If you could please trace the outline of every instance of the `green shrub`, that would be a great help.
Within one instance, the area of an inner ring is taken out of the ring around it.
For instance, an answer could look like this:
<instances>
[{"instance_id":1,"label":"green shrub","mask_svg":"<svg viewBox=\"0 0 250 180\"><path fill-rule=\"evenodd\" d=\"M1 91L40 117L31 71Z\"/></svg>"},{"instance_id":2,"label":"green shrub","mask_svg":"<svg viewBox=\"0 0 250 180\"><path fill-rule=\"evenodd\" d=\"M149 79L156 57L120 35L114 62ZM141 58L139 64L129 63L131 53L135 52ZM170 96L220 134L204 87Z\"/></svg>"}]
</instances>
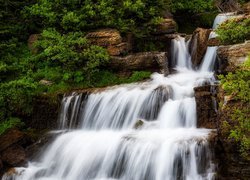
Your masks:
<instances>
[{"instance_id":1,"label":"green shrub","mask_svg":"<svg viewBox=\"0 0 250 180\"><path fill-rule=\"evenodd\" d=\"M0 120L4 120L13 115L13 113L23 114L27 114L31 113L32 109L32 95L36 94L37 88L37 84L31 79L25 78L21 78L23 79L19 79L3 83L0 84L0 107L1 113Z\"/></svg>"},{"instance_id":2,"label":"green shrub","mask_svg":"<svg viewBox=\"0 0 250 180\"><path fill-rule=\"evenodd\" d=\"M43 32L41 35L41 39L35 44L38 49L38 53L35 55L33 60L37 67L37 73L34 75L37 80L40 76L40 79L45 78L49 80L56 81L56 83L63 81L69 83L79 83L87 79L90 80L92 75L99 70L100 67L106 64L109 60L109 56L107 52L104 48L97 46L91 45L87 42L86 38L83 37L83 33L77 32L73 32L65 34L60 33L54 29L43 30Z\"/></svg>"},{"instance_id":3,"label":"green shrub","mask_svg":"<svg viewBox=\"0 0 250 180\"><path fill-rule=\"evenodd\" d=\"M229 133L228 137L235 140L240 143L241 148L240 150L243 156L245 157L249 155L248 153L250 149L250 105L249 107L250 99L250 90L249 92L250 84L250 55L248 59L240 70L236 71L236 73L230 73L226 76L220 75L219 77L221 81L222 87L226 94L227 95L231 95L234 99L238 101L238 103L232 107L224 109L224 111L227 111L231 120L227 120L223 122L224 128Z\"/></svg>"},{"instance_id":4,"label":"green shrub","mask_svg":"<svg viewBox=\"0 0 250 180\"><path fill-rule=\"evenodd\" d=\"M12 118L9 118L8 120L1 122L0 123L0 135L1 135L7 130L11 128L17 127L21 127L25 124L22 122L21 121L19 118L10 117Z\"/></svg>"},{"instance_id":5,"label":"green shrub","mask_svg":"<svg viewBox=\"0 0 250 180\"><path fill-rule=\"evenodd\" d=\"M172 12L181 11L181 12L192 13L198 13L210 11L214 10L214 0L180 0L172 0L171 6L170 7Z\"/></svg>"},{"instance_id":6,"label":"green shrub","mask_svg":"<svg viewBox=\"0 0 250 180\"><path fill-rule=\"evenodd\" d=\"M250 18L236 18L227 21L223 23L216 29L216 33L217 33L220 40L222 42L226 44L229 44L240 43L250 39Z\"/></svg>"},{"instance_id":7,"label":"green shrub","mask_svg":"<svg viewBox=\"0 0 250 180\"><path fill-rule=\"evenodd\" d=\"M84 0L86 1L78 0L69 1L65 0L61 1L45 0L39 0L36 4L25 8L24 14L31 19L35 19L34 23L41 27L55 27L61 30L66 31L87 31L93 29L107 27L116 28L122 32L134 32L135 34L140 33L140 31L146 32L148 26L150 22L153 22L161 16L162 12L168 8L170 0L126 0L122 1L112 0Z\"/></svg>"}]
</instances>

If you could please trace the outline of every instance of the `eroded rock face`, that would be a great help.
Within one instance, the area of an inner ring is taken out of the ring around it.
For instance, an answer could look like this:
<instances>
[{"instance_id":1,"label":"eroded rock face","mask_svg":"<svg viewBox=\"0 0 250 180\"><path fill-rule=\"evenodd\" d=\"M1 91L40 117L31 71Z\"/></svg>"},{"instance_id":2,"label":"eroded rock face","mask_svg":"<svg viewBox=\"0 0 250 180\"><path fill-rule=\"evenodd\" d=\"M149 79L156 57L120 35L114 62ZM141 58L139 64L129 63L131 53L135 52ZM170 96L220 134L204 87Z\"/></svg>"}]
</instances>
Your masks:
<instances>
[{"instance_id":1,"label":"eroded rock face","mask_svg":"<svg viewBox=\"0 0 250 180\"><path fill-rule=\"evenodd\" d=\"M164 71L165 74L168 74L168 68L167 53L163 52L143 52L141 53L137 53L122 57L114 57L114 56L111 58L110 67L115 70L122 71L141 70L147 70L157 71L161 70Z\"/></svg>"},{"instance_id":2,"label":"eroded rock face","mask_svg":"<svg viewBox=\"0 0 250 180\"><path fill-rule=\"evenodd\" d=\"M4 133L4 134L0 136L0 179L3 172L7 170L6 169L10 167L17 166L21 165L26 162L26 157L24 148L30 143L28 137L22 132L16 129L9 129L9 130Z\"/></svg>"},{"instance_id":3,"label":"eroded rock face","mask_svg":"<svg viewBox=\"0 0 250 180\"><path fill-rule=\"evenodd\" d=\"M207 48L208 40L211 30L209 29L197 28L194 32L191 39L189 49L190 55L191 53L192 61L194 66L198 66L201 62L206 52Z\"/></svg>"},{"instance_id":4,"label":"eroded rock face","mask_svg":"<svg viewBox=\"0 0 250 180\"><path fill-rule=\"evenodd\" d=\"M117 56L121 54L125 53L129 51L131 47L130 42L124 42L119 32L115 29L101 29L96 31L90 32L86 35L86 37L92 44L100 46L106 48L109 54L113 56Z\"/></svg>"},{"instance_id":5,"label":"eroded rock face","mask_svg":"<svg viewBox=\"0 0 250 180\"><path fill-rule=\"evenodd\" d=\"M16 129L11 129L7 131L7 132L0 136L0 152L1 152L6 149L12 145L17 143L24 139L24 133L23 133L20 131Z\"/></svg>"},{"instance_id":6,"label":"eroded rock face","mask_svg":"<svg viewBox=\"0 0 250 180\"><path fill-rule=\"evenodd\" d=\"M25 120L25 124L29 127L39 130L50 129L48 130L55 129L56 129L58 125L58 113L60 109L60 103L62 96L58 95L57 94L57 98L44 95L42 96L37 96L33 98L33 111L30 119Z\"/></svg>"},{"instance_id":7,"label":"eroded rock face","mask_svg":"<svg viewBox=\"0 0 250 180\"><path fill-rule=\"evenodd\" d=\"M228 129L223 126L224 122L226 122L233 126L233 122L231 118L232 109L242 106L246 106L249 104L243 104L232 97L228 100L226 100L224 92L221 86L218 91L218 95L217 98L220 104L224 105L220 107L219 112L217 117L218 135L212 146L215 152L215 157L217 164L218 168L217 172L219 180L246 180L250 179L250 159L244 158L241 156L239 143L238 143L232 139L228 138Z\"/></svg>"},{"instance_id":8,"label":"eroded rock face","mask_svg":"<svg viewBox=\"0 0 250 180\"><path fill-rule=\"evenodd\" d=\"M157 26L156 31L152 34L158 34L156 35L165 34L175 33L177 30L177 23L171 18L164 18L162 22L158 25Z\"/></svg>"},{"instance_id":9,"label":"eroded rock face","mask_svg":"<svg viewBox=\"0 0 250 180\"><path fill-rule=\"evenodd\" d=\"M213 88L217 88L209 85L205 86L203 86L194 88L195 94L196 105L197 113L197 127L200 128L204 128L215 129L217 128L216 117L217 116L216 111L215 103L216 103L215 95L213 92Z\"/></svg>"},{"instance_id":10,"label":"eroded rock face","mask_svg":"<svg viewBox=\"0 0 250 180\"><path fill-rule=\"evenodd\" d=\"M118 31L114 29L99 29L101 30L94 31L87 34L86 37L90 42L99 46L103 46L108 47L106 46L118 44L122 42L122 38L119 32L120 31Z\"/></svg>"},{"instance_id":11,"label":"eroded rock face","mask_svg":"<svg viewBox=\"0 0 250 180\"><path fill-rule=\"evenodd\" d=\"M17 166L23 164L26 160L26 156L24 148L19 145L13 145L11 146L5 150L4 151L1 156L2 161L7 164L11 166Z\"/></svg>"},{"instance_id":12,"label":"eroded rock face","mask_svg":"<svg viewBox=\"0 0 250 180\"><path fill-rule=\"evenodd\" d=\"M250 51L250 41L246 41L245 43L232 45L222 46L219 47L217 51L217 54L219 62L219 72L221 73L232 72L236 70L239 66L245 62Z\"/></svg>"}]
</instances>

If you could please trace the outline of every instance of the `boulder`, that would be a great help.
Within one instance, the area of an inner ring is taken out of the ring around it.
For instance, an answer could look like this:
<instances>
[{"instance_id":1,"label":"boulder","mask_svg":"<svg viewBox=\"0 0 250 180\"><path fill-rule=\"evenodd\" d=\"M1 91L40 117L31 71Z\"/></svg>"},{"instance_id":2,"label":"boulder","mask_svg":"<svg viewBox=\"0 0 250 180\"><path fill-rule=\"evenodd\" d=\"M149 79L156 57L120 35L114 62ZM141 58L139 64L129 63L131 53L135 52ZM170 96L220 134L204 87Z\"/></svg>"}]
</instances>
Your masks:
<instances>
[{"instance_id":1,"label":"boulder","mask_svg":"<svg viewBox=\"0 0 250 180\"><path fill-rule=\"evenodd\" d=\"M135 122L137 123L135 123L133 128L135 129L139 129L144 125L145 121L140 119Z\"/></svg>"},{"instance_id":2,"label":"boulder","mask_svg":"<svg viewBox=\"0 0 250 180\"><path fill-rule=\"evenodd\" d=\"M211 32L211 30L209 29L197 28L193 33L190 43L189 47L189 51L191 55L193 64L195 67L199 65L200 65L201 62L205 54L206 53L209 36Z\"/></svg>"},{"instance_id":3,"label":"boulder","mask_svg":"<svg viewBox=\"0 0 250 180\"><path fill-rule=\"evenodd\" d=\"M123 42L116 45L112 45L107 47L107 49L108 53L112 56L118 56L125 53L129 51L130 47L129 48L130 44L126 42Z\"/></svg>"},{"instance_id":4,"label":"boulder","mask_svg":"<svg viewBox=\"0 0 250 180\"><path fill-rule=\"evenodd\" d=\"M164 18L162 22L158 25L156 27L156 31L152 33L157 35L166 34L175 33L177 30L177 23L171 18Z\"/></svg>"},{"instance_id":5,"label":"boulder","mask_svg":"<svg viewBox=\"0 0 250 180\"><path fill-rule=\"evenodd\" d=\"M86 35L86 38L92 43L99 46L107 47L111 45L115 45L120 43L122 42L122 38L119 32L120 31L118 31L114 29L101 29L96 31L90 32Z\"/></svg>"},{"instance_id":6,"label":"boulder","mask_svg":"<svg viewBox=\"0 0 250 180\"><path fill-rule=\"evenodd\" d=\"M122 38L122 37L119 32L115 29L100 29L95 31L87 33L86 37L92 44L96 45L101 46L107 49L108 53L112 56L118 56L118 55L126 53L131 50L131 42L127 40L125 43Z\"/></svg>"},{"instance_id":7,"label":"boulder","mask_svg":"<svg viewBox=\"0 0 250 180\"><path fill-rule=\"evenodd\" d=\"M24 148L18 145L14 145L8 148L2 153L1 158L4 163L6 163L11 166L17 166L23 164L26 160L26 156Z\"/></svg>"},{"instance_id":8,"label":"boulder","mask_svg":"<svg viewBox=\"0 0 250 180\"><path fill-rule=\"evenodd\" d=\"M218 46L222 45L222 44L218 38L210 38L207 43L207 46Z\"/></svg>"},{"instance_id":9,"label":"boulder","mask_svg":"<svg viewBox=\"0 0 250 180\"><path fill-rule=\"evenodd\" d=\"M16 129L11 129L7 131L7 132L0 136L0 152L1 152L6 149L12 145L17 143L24 139L24 133L23 133L20 131Z\"/></svg>"},{"instance_id":10,"label":"boulder","mask_svg":"<svg viewBox=\"0 0 250 180\"><path fill-rule=\"evenodd\" d=\"M250 41L246 41L245 43L237 44L234 45L220 46L217 51L217 54L219 62L219 72L221 73L232 72L236 70L239 66L245 62L250 51Z\"/></svg>"},{"instance_id":11,"label":"boulder","mask_svg":"<svg viewBox=\"0 0 250 180\"><path fill-rule=\"evenodd\" d=\"M163 52L140 52L142 53L137 53L128 55L123 57L117 57L115 56L111 57L110 66L112 69L120 71L142 70L158 71L160 70L164 71L165 74L168 74L168 68L167 53Z\"/></svg>"},{"instance_id":12,"label":"boulder","mask_svg":"<svg viewBox=\"0 0 250 180\"><path fill-rule=\"evenodd\" d=\"M204 85L206 86L194 87L196 104L197 114L197 127L200 128L204 128L215 129L217 128L216 117L217 116L216 111L216 106L215 108L216 100L215 95L216 87L215 87L208 85Z\"/></svg>"},{"instance_id":13,"label":"boulder","mask_svg":"<svg viewBox=\"0 0 250 180\"><path fill-rule=\"evenodd\" d=\"M42 36L39 34L31 34L28 39L28 46L32 53L35 54L37 53L37 49L38 48L34 47L34 43Z\"/></svg>"}]
</instances>

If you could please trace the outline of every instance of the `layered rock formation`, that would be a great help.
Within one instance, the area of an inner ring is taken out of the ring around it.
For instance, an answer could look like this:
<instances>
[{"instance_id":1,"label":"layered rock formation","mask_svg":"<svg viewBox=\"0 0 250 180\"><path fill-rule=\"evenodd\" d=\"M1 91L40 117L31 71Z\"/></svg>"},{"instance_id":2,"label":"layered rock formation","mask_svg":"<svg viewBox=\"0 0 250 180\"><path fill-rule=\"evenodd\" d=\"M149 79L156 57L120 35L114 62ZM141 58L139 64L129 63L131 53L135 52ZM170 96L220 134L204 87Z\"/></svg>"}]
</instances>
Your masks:
<instances>
[{"instance_id":1,"label":"layered rock formation","mask_svg":"<svg viewBox=\"0 0 250 180\"><path fill-rule=\"evenodd\" d=\"M201 62L206 52L207 48L208 41L211 30L209 29L197 28L193 33L192 37L190 42L189 51L191 55L193 64L195 67L199 65L200 65Z\"/></svg>"},{"instance_id":2,"label":"layered rock formation","mask_svg":"<svg viewBox=\"0 0 250 180\"><path fill-rule=\"evenodd\" d=\"M164 74L168 74L168 68L167 53L163 52L143 52L141 53L137 53L122 57L116 57L114 56L111 58L110 67L115 70L122 71L127 71L144 70L159 71L159 69L163 70Z\"/></svg>"},{"instance_id":3,"label":"layered rock formation","mask_svg":"<svg viewBox=\"0 0 250 180\"><path fill-rule=\"evenodd\" d=\"M221 73L232 72L236 70L241 64L245 62L250 51L250 41L246 41L245 43L232 45L222 46L219 47L217 51L217 54L219 62L219 72Z\"/></svg>"},{"instance_id":4,"label":"layered rock formation","mask_svg":"<svg viewBox=\"0 0 250 180\"><path fill-rule=\"evenodd\" d=\"M175 33L177 30L177 23L171 18L164 18L162 22L158 25L157 26L155 32L152 33L156 35L168 34Z\"/></svg>"},{"instance_id":5,"label":"layered rock formation","mask_svg":"<svg viewBox=\"0 0 250 180\"><path fill-rule=\"evenodd\" d=\"M127 41L128 42L123 41L123 39L120 34L116 29L100 29L95 31L87 33L86 37L92 44L100 46L106 48L108 52L111 56L116 56L121 55L127 53L131 50L132 47L131 42Z\"/></svg>"},{"instance_id":6,"label":"layered rock formation","mask_svg":"<svg viewBox=\"0 0 250 180\"><path fill-rule=\"evenodd\" d=\"M10 167L18 166L24 164L26 161L26 156L24 146L26 146L28 143L24 133L18 130L14 129L10 129L2 135L0 137L0 178L3 172L3 171Z\"/></svg>"},{"instance_id":7,"label":"layered rock formation","mask_svg":"<svg viewBox=\"0 0 250 180\"><path fill-rule=\"evenodd\" d=\"M196 105L197 113L197 127L202 128L216 129L217 127L216 117L217 115L216 110L217 112L216 94L217 86L205 85L207 86L203 86L194 88L195 94L195 98L197 106Z\"/></svg>"}]
</instances>

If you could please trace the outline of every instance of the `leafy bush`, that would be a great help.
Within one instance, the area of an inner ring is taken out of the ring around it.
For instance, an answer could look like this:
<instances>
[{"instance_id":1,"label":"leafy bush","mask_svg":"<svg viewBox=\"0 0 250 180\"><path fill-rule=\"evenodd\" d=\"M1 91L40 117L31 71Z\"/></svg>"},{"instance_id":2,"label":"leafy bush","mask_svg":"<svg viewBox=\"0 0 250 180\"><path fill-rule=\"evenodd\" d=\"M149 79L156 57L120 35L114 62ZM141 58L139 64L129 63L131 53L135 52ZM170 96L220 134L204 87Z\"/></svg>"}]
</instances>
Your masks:
<instances>
[{"instance_id":1,"label":"leafy bush","mask_svg":"<svg viewBox=\"0 0 250 180\"><path fill-rule=\"evenodd\" d=\"M48 80L54 80L58 82L63 81L69 83L79 83L87 79L90 80L92 75L99 70L99 68L109 61L109 56L107 52L104 48L94 45L90 45L80 32L73 32L65 34L61 34L54 29L43 30L43 32L41 35L41 39L37 42L36 46L39 50L36 56L35 55L33 60L37 67L37 74L34 76L37 78L48 78Z\"/></svg>"},{"instance_id":2,"label":"leafy bush","mask_svg":"<svg viewBox=\"0 0 250 180\"><path fill-rule=\"evenodd\" d=\"M172 0L171 6L170 7L172 12L174 12L178 11L192 13L199 13L214 10L214 0L187 0Z\"/></svg>"},{"instance_id":3,"label":"leafy bush","mask_svg":"<svg viewBox=\"0 0 250 180\"><path fill-rule=\"evenodd\" d=\"M229 20L223 23L216 29L216 33L217 33L219 38L221 41L222 42L226 44L239 43L243 42L250 39L250 19L249 17L247 18L237 18Z\"/></svg>"},{"instance_id":4,"label":"leafy bush","mask_svg":"<svg viewBox=\"0 0 250 180\"><path fill-rule=\"evenodd\" d=\"M22 127L24 125L19 118L16 118L12 117L7 120L2 122L0 122L0 135L2 134L7 130L14 127Z\"/></svg>"},{"instance_id":5,"label":"leafy bush","mask_svg":"<svg viewBox=\"0 0 250 180\"><path fill-rule=\"evenodd\" d=\"M78 0L69 1L65 0L61 1L45 0L38 0L38 2L30 7L26 7L25 14L28 17L35 20L34 23L38 24L38 26L45 27L55 27L61 30L66 31L87 31L93 29L107 27L116 28L122 32L128 32L140 33L140 31L145 32L150 22L155 22L161 15L163 11L167 9L169 4L170 0L157 0L153 1L149 0L126 0L122 1L112 0L84 0L86 1Z\"/></svg>"},{"instance_id":6,"label":"leafy bush","mask_svg":"<svg viewBox=\"0 0 250 180\"><path fill-rule=\"evenodd\" d=\"M22 78L22 79L13 80L8 82L2 83L0 85L0 112L1 110L0 117L0 121L2 121L13 115L14 113L21 114L29 114L32 110L32 95L36 94L37 88L37 84L32 81L34 80L26 78Z\"/></svg>"},{"instance_id":7,"label":"leafy bush","mask_svg":"<svg viewBox=\"0 0 250 180\"><path fill-rule=\"evenodd\" d=\"M250 56L249 56L247 61L246 62L243 66L241 70L237 70L235 74L230 73L226 76L219 76L219 77L221 81L223 90L224 90L227 95L231 95L236 101L237 99L239 103L228 109L223 110L228 112L231 118L231 122L228 120L223 123L224 125L224 130L229 131L229 135L228 137L233 139L240 143L241 147L241 152L244 157L246 157L247 156L250 149L250 108L249 104L250 100L250 93L249 89L250 85Z\"/></svg>"}]
</instances>

